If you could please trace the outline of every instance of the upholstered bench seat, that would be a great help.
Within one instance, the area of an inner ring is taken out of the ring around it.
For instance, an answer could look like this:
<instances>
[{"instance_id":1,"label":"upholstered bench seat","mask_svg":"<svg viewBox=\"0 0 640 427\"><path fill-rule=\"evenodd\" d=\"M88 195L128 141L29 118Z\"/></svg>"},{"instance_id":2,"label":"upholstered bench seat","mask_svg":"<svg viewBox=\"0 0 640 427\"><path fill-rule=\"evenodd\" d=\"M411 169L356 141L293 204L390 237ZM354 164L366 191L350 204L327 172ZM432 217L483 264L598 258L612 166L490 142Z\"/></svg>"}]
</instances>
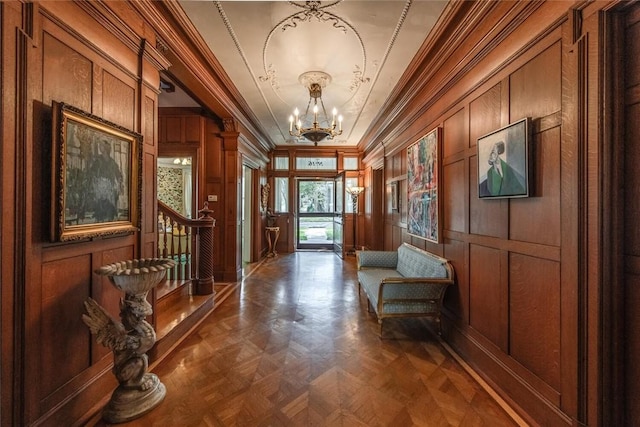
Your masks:
<instances>
[{"instance_id":1,"label":"upholstered bench seat","mask_svg":"<svg viewBox=\"0 0 640 427\"><path fill-rule=\"evenodd\" d=\"M370 306L377 315L381 334L383 321L386 317L428 316L435 317L439 324L443 297L447 286L454 282L454 270L448 260L405 243L395 251L357 251L357 260L359 288L365 291Z\"/></svg>"}]
</instances>

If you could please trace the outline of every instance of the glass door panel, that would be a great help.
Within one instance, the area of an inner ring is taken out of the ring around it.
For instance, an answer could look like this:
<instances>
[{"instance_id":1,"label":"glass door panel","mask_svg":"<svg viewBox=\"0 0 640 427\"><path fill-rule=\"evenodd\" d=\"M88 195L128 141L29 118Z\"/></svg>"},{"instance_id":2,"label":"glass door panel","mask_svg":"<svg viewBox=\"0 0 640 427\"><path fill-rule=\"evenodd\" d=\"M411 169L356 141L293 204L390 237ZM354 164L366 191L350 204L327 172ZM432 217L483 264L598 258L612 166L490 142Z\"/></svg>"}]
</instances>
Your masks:
<instances>
[{"instance_id":1,"label":"glass door panel","mask_svg":"<svg viewBox=\"0 0 640 427\"><path fill-rule=\"evenodd\" d=\"M344 254L343 224L344 208L344 185L345 175L344 172L338 175L335 179L335 212L333 224L333 249L336 254L342 258Z\"/></svg>"},{"instance_id":2,"label":"glass door panel","mask_svg":"<svg viewBox=\"0 0 640 427\"><path fill-rule=\"evenodd\" d=\"M335 184L333 180L298 180L297 232L297 249L333 249L334 230L333 225L333 220L335 208Z\"/></svg>"}]
</instances>

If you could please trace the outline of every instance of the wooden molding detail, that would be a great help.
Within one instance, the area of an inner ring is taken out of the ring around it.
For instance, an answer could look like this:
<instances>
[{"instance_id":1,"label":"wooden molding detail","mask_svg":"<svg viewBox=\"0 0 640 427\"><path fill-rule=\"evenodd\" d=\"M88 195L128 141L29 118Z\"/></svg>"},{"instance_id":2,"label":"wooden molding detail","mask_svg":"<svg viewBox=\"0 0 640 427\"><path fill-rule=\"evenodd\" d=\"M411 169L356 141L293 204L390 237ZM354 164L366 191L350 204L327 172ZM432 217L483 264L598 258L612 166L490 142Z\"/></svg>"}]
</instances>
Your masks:
<instances>
[{"instance_id":1,"label":"wooden molding detail","mask_svg":"<svg viewBox=\"0 0 640 427\"><path fill-rule=\"evenodd\" d=\"M227 132L238 132L238 123L232 118L223 118L223 123L224 131Z\"/></svg>"},{"instance_id":2,"label":"wooden molding detail","mask_svg":"<svg viewBox=\"0 0 640 427\"><path fill-rule=\"evenodd\" d=\"M384 162L385 152L385 147L383 143L381 143L376 145L373 149L369 151L362 161L364 165L368 165L375 169L378 168L372 165L376 165L381 167Z\"/></svg>"},{"instance_id":3,"label":"wooden molding detail","mask_svg":"<svg viewBox=\"0 0 640 427\"><path fill-rule=\"evenodd\" d=\"M15 119L15 156L12 162L15 168L15 196L13 208L15 221L14 230L13 265L12 269L14 273L13 290L13 301L26 301L27 278L29 269L27 259L27 229L29 228L26 215L32 209L27 209L30 192L28 188L30 181L28 172L29 146L29 134L28 129L30 109L28 105L28 53L31 37L24 31L17 32L16 58ZM24 304L13 304L13 352L12 357L14 374L8 382L13 382L13 405L14 423L21 424L24 420L23 415L26 409L25 394L27 371L24 343L27 338L27 333L25 319L27 315L27 310ZM30 14L28 27L32 27L34 16Z\"/></svg>"},{"instance_id":4,"label":"wooden molding detail","mask_svg":"<svg viewBox=\"0 0 640 427\"><path fill-rule=\"evenodd\" d=\"M78 5L89 15L118 38L118 40L135 52L141 51L144 59L148 61L158 70L165 70L169 68L171 64L156 47L157 40L150 40L145 44L145 38L132 30L131 26L124 23L104 2L79 2Z\"/></svg>"},{"instance_id":5,"label":"wooden molding detail","mask_svg":"<svg viewBox=\"0 0 640 427\"><path fill-rule=\"evenodd\" d=\"M275 144L271 141L244 99L222 67L213 55L202 37L196 30L178 3L168 2L156 2L148 0L133 3L133 7L137 9L153 27L178 61L189 66L183 68L177 67L173 68L179 72L189 73L202 87L202 91L211 96L202 98L205 104L212 98L216 101L206 106L220 117L232 117L257 138L261 150L267 152L275 148Z\"/></svg>"},{"instance_id":6,"label":"wooden molding detail","mask_svg":"<svg viewBox=\"0 0 640 427\"><path fill-rule=\"evenodd\" d=\"M269 158L267 154L256 149L254 144L253 144L246 138L244 134L239 134L239 140L238 149L243 156L243 160L251 167L255 169L265 169L269 160Z\"/></svg>"}]
</instances>

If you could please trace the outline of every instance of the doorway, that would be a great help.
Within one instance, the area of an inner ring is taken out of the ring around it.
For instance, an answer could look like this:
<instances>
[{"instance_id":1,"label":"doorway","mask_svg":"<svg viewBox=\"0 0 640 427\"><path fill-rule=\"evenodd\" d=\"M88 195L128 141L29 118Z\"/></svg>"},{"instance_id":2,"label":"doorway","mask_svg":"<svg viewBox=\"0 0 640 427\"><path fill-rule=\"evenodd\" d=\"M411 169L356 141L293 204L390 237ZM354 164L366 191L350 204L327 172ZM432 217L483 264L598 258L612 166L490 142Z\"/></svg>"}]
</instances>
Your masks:
<instances>
[{"instance_id":1,"label":"doorway","mask_svg":"<svg viewBox=\"0 0 640 427\"><path fill-rule=\"evenodd\" d=\"M174 156L170 157L158 157L157 162L157 198L175 211L179 213L186 218L192 219L194 214L194 190L193 157L189 156Z\"/></svg>"},{"instance_id":2,"label":"doorway","mask_svg":"<svg viewBox=\"0 0 640 427\"><path fill-rule=\"evenodd\" d=\"M335 181L331 179L302 179L297 181L297 222L296 249L324 249L333 250L334 240L335 194Z\"/></svg>"},{"instance_id":3,"label":"doorway","mask_svg":"<svg viewBox=\"0 0 640 427\"><path fill-rule=\"evenodd\" d=\"M253 200L252 189L253 175L253 171L250 167L243 165L241 202L242 210L241 240L242 250L242 260L243 266L251 262L252 262L252 222Z\"/></svg>"}]
</instances>

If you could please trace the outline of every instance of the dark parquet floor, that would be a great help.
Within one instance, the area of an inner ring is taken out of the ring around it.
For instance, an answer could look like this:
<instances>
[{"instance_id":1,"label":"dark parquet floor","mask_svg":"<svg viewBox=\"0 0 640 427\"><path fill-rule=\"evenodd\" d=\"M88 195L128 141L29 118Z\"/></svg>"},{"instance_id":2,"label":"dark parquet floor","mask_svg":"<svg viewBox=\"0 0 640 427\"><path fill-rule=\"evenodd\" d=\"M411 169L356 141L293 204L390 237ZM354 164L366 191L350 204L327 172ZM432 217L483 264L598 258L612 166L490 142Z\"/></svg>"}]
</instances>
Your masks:
<instances>
[{"instance_id":1,"label":"dark parquet floor","mask_svg":"<svg viewBox=\"0 0 640 427\"><path fill-rule=\"evenodd\" d=\"M226 299L196 330L153 370L167 387L167 396L162 404L146 415L122 426L489 426L494 427L518 425L444 348L429 330L428 319L392 319L385 323L384 339L379 338L377 321L367 310L365 295L359 297L353 257L342 260L330 252L297 252L268 259L246 277Z\"/></svg>"}]
</instances>

